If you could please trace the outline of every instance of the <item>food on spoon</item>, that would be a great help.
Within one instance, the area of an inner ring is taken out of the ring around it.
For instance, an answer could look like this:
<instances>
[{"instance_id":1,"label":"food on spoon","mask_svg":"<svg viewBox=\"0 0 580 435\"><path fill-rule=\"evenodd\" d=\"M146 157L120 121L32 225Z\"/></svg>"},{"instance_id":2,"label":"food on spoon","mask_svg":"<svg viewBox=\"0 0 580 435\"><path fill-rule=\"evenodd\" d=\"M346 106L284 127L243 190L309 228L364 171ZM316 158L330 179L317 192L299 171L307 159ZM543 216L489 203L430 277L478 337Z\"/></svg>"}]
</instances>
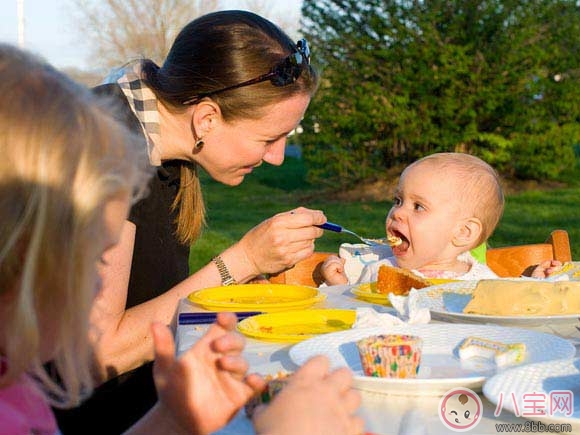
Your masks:
<instances>
[{"instance_id":1,"label":"food on spoon","mask_svg":"<svg viewBox=\"0 0 580 435\"><path fill-rule=\"evenodd\" d=\"M365 376L379 377L400 378L415 378L419 370L420 366L422 351L422 338L410 335L390 334L385 335L381 334L364 338L360 340L356 343Z\"/></svg>"},{"instance_id":2,"label":"food on spoon","mask_svg":"<svg viewBox=\"0 0 580 435\"><path fill-rule=\"evenodd\" d=\"M279 372L278 374L265 376L267 384L263 391L253 396L245 405L245 410L247 417L251 419L256 408L260 405L269 403L283 388L287 383L289 379L290 373L284 372Z\"/></svg>"},{"instance_id":3,"label":"food on spoon","mask_svg":"<svg viewBox=\"0 0 580 435\"><path fill-rule=\"evenodd\" d=\"M540 316L574 314L580 314L580 281L559 281L555 282L527 280L523 281L505 280L480 280L473 291L471 301L464 307L463 312L469 314L512 316Z\"/></svg>"},{"instance_id":4,"label":"food on spoon","mask_svg":"<svg viewBox=\"0 0 580 435\"><path fill-rule=\"evenodd\" d=\"M430 282L405 269L384 265L380 265L378 272L378 276L376 288L377 293L386 294L393 293L396 295L407 295L412 288L418 289L430 286Z\"/></svg>"},{"instance_id":5,"label":"food on spoon","mask_svg":"<svg viewBox=\"0 0 580 435\"><path fill-rule=\"evenodd\" d=\"M387 234L387 241L389 245L389 246L393 247L398 246L402 244L402 239L399 237L389 234Z\"/></svg>"},{"instance_id":6,"label":"food on spoon","mask_svg":"<svg viewBox=\"0 0 580 435\"><path fill-rule=\"evenodd\" d=\"M463 342L459 348L459 356L461 360L465 360L477 357L488 359L493 359L496 365L501 367L520 363L524 361L526 353L526 347L524 343L517 343L507 344L502 342L489 340L484 338L476 337L467 337Z\"/></svg>"}]
</instances>

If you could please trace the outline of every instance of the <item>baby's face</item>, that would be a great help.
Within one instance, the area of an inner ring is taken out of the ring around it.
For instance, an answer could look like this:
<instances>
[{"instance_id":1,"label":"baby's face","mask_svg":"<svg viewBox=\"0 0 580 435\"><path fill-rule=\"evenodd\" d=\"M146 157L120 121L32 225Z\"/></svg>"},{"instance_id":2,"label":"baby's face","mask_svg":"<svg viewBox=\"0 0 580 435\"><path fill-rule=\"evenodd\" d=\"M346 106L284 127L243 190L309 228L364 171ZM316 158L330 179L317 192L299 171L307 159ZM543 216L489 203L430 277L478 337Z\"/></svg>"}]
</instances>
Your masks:
<instances>
[{"instance_id":1,"label":"baby's face","mask_svg":"<svg viewBox=\"0 0 580 435\"><path fill-rule=\"evenodd\" d=\"M399 237L404 241L401 245L392 248L399 266L410 269L415 269L431 266L435 267L439 265L443 267L450 261L455 261L457 252L451 248L454 232L462 218L469 217L465 214L472 209L471 204L463 204L462 200L458 194L460 184L452 172L447 170L443 171L429 162L423 162L412 166L406 169L401 176L395 196L393 205L387 217L386 224L386 232Z\"/></svg>"}]
</instances>

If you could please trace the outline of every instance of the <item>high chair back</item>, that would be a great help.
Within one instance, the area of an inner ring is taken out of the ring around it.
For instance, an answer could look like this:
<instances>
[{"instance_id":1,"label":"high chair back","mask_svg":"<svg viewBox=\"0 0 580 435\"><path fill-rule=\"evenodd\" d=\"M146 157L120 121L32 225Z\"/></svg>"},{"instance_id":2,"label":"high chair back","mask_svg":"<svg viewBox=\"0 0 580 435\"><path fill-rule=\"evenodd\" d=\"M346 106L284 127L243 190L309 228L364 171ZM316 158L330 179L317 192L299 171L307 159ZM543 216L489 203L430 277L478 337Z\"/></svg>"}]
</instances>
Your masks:
<instances>
[{"instance_id":1,"label":"high chair back","mask_svg":"<svg viewBox=\"0 0 580 435\"><path fill-rule=\"evenodd\" d=\"M540 263L547 260L557 260L564 262L572 260L570 244L568 234L565 230L558 229L552 231L545 243L531 244L494 248L488 248L486 255L486 261L488 266L500 277L518 277L524 275L530 275L535 266Z\"/></svg>"},{"instance_id":2,"label":"high chair back","mask_svg":"<svg viewBox=\"0 0 580 435\"><path fill-rule=\"evenodd\" d=\"M320 269L324 260L332 253L328 252L314 252L313 255L306 259L299 262L292 268L275 275L270 276L269 281L272 283L298 285L302 285L318 287L323 281Z\"/></svg>"}]
</instances>

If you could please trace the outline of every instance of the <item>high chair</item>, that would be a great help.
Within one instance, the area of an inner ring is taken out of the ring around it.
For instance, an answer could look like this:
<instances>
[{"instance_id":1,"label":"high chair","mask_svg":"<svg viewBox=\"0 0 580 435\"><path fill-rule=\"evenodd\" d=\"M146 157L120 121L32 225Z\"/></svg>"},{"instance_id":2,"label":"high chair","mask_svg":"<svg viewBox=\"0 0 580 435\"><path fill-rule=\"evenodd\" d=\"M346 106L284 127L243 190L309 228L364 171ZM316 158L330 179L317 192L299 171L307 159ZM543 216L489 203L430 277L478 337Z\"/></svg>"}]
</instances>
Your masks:
<instances>
[{"instance_id":1,"label":"high chair","mask_svg":"<svg viewBox=\"0 0 580 435\"><path fill-rule=\"evenodd\" d=\"M486 261L488 266L500 277L518 277L524 275L529 276L537 264L547 260L557 260L564 262L572 260L570 244L567 231L560 229L556 229L551 232L546 242L542 243L510 246L495 248L488 248L486 254Z\"/></svg>"},{"instance_id":2,"label":"high chair","mask_svg":"<svg viewBox=\"0 0 580 435\"><path fill-rule=\"evenodd\" d=\"M332 253L328 252L314 252L313 255L308 258L297 263L294 267L275 275L270 276L269 281L272 283L298 285L302 285L318 287L323 281L320 269L324 260Z\"/></svg>"}]
</instances>

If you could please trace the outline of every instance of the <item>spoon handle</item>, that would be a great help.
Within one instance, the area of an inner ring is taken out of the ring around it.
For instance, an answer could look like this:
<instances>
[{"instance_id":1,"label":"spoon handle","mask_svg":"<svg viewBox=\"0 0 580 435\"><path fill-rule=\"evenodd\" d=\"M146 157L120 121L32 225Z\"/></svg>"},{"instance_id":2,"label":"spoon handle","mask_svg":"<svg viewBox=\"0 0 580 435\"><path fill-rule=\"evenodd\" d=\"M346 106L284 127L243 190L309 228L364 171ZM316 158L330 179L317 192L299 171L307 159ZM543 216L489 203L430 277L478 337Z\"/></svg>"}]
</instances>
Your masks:
<instances>
[{"instance_id":1,"label":"spoon handle","mask_svg":"<svg viewBox=\"0 0 580 435\"><path fill-rule=\"evenodd\" d=\"M327 230L339 233L343 231L343 229L340 225L330 222L326 222L326 223L319 225L315 225L318 227Z\"/></svg>"}]
</instances>

